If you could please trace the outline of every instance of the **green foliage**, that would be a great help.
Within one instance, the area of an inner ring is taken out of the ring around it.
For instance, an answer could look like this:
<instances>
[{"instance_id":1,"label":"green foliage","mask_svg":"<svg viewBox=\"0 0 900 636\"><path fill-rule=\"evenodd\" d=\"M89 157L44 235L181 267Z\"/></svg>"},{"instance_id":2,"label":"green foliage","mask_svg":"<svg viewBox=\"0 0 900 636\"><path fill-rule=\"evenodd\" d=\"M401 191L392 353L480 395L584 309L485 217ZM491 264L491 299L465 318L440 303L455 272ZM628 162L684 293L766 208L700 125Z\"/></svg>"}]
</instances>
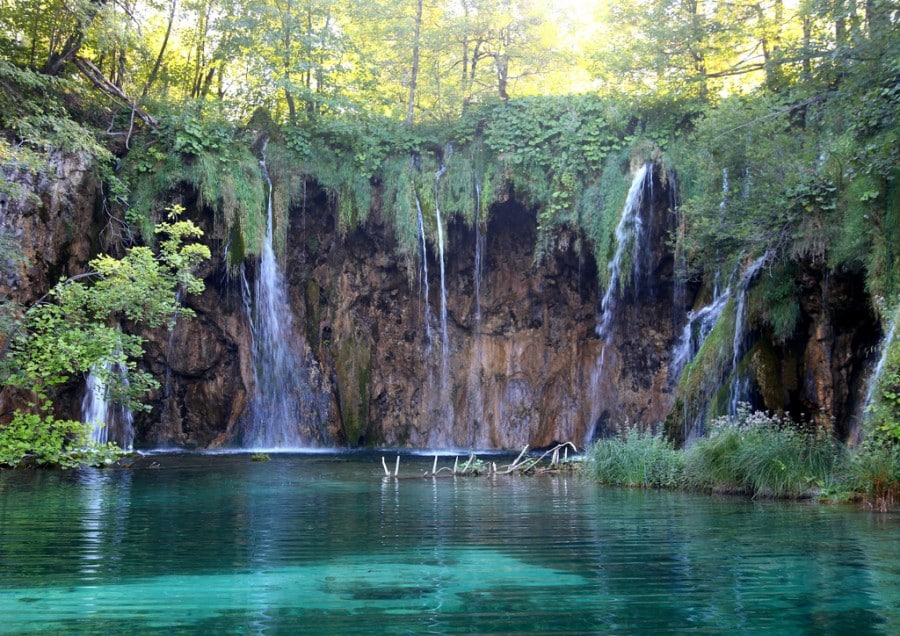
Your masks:
<instances>
[{"instance_id":1,"label":"green foliage","mask_svg":"<svg viewBox=\"0 0 900 636\"><path fill-rule=\"evenodd\" d=\"M810 495L822 484L833 480L835 474L841 472L844 458L841 447L824 431L804 432L788 420L761 412L751 412L745 404L734 419L720 418L715 421L708 436L699 440L686 451L684 462L686 483L691 487L706 490L722 490L742 493L755 497L798 498Z\"/></svg>"},{"instance_id":2,"label":"green foliage","mask_svg":"<svg viewBox=\"0 0 900 636\"><path fill-rule=\"evenodd\" d=\"M861 494L871 501L876 501L883 507L893 502L900 493L900 445L869 441L853 453L848 464L848 485L851 490Z\"/></svg>"},{"instance_id":3,"label":"green foliage","mask_svg":"<svg viewBox=\"0 0 900 636\"><path fill-rule=\"evenodd\" d=\"M874 385L871 390L872 399L866 408L865 421L868 431L877 443L900 446L900 340L896 336L896 323L900 318L900 306L898 306L890 317L894 325L888 329L888 337L882 346L886 348L882 353L881 369L879 375L873 379Z\"/></svg>"},{"instance_id":4,"label":"green foliage","mask_svg":"<svg viewBox=\"0 0 900 636\"><path fill-rule=\"evenodd\" d=\"M2 429L12 454L19 453L30 444L35 447L24 451L52 463L63 458L63 443L76 436L72 444L79 448L86 446L77 436L75 425L55 419L47 396L51 389L74 377L116 366L127 369L127 383L117 374L107 373L101 379L108 387L112 401L140 409L139 397L158 384L149 373L138 368L136 360L143 354L142 337L121 332L117 325L124 319L153 328L165 323L171 328L177 315L192 315L178 303L177 289L193 294L203 291L203 283L192 271L209 256L209 249L191 241L203 234L191 222L178 219L179 207L173 207L169 221L160 224L156 230L161 236L159 257L146 247L132 247L121 260L102 255L92 260L90 273L61 281L38 303L26 311L20 325L10 334L8 354L3 360L4 384L32 391L40 405L35 412L19 412L11 425Z\"/></svg>"},{"instance_id":5,"label":"green foliage","mask_svg":"<svg viewBox=\"0 0 900 636\"><path fill-rule=\"evenodd\" d=\"M113 171L114 157L94 130L80 120L83 115L72 109L71 105L84 98L84 91L76 82L44 75L0 59L0 130L5 131L0 137L0 170L36 174L49 170L51 154L58 152L83 155L110 193L120 195L125 189ZM22 194L21 188L12 180L0 179L0 193L19 198Z\"/></svg>"},{"instance_id":6,"label":"green foliage","mask_svg":"<svg viewBox=\"0 0 900 636\"><path fill-rule=\"evenodd\" d=\"M610 273L606 264L612 260L616 252L615 232L626 198L629 187L628 170L628 153L624 150L611 154L607 159L599 179L583 190L576 208L576 216L578 224L592 242L601 286L605 288L610 282L609 277Z\"/></svg>"},{"instance_id":7,"label":"green foliage","mask_svg":"<svg viewBox=\"0 0 900 636\"><path fill-rule=\"evenodd\" d=\"M149 131L138 139L125 164L124 178L129 187L127 219L147 241L152 240L154 227L164 216L163 203L180 194L179 190L186 185L196 190L199 205L213 211L217 222L223 224L223 234L228 235L235 229L239 229L244 253L259 253L265 232L266 191L258 160L250 150L248 137L225 118L187 106L179 114L163 118L159 127Z\"/></svg>"},{"instance_id":8,"label":"green foliage","mask_svg":"<svg viewBox=\"0 0 900 636\"><path fill-rule=\"evenodd\" d=\"M586 452L586 469L591 477L602 483L635 487L669 488L679 486L682 480L683 464L683 456L662 434L644 431L631 427L622 430L622 436L598 440Z\"/></svg>"},{"instance_id":9,"label":"green foliage","mask_svg":"<svg viewBox=\"0 0 900 636\"><path fill-rule=\"evenodd\" d=\"M749 318L753 323L765 325L776 342L784 343L793 335L800 316L800 305L797 300L800 292L797 280L798 272L793 263L782 263L764 272L749 292L748 305Z\"/></svg>"},{"instance_id":10,"label":"green foliage","mask_svg":"<svg viewBox=\"0 0 900 636\"><path fill-rule=\"evenodd\" d=\"M16 411L11 421L0 429L0 466L39 465L51 465L66 468L71 468L83 465L108 465L123 455L123 451L114 444L100 444L90 439L91 426L85 423L69 420L61 420L46 412L38 413L22 411Z\"/></svg>"},{"instance_id":11,"label":"green foliage","mask_svg":"<svg viewBox=\"0 0 900 636\"><path fill-rule=\"evenodd\" d=\"M735 304L733 299L729 299L718 320L709 333L694 358L686 365L679 378L676 390L676 398L679 408L674 409L671 415L677 423L671 425L670 430L687 431L699 420L704 419L708 413L717 414L716 394L727 378L733 359L733 344L735 324Z\"/></svg>"}]
</instances>

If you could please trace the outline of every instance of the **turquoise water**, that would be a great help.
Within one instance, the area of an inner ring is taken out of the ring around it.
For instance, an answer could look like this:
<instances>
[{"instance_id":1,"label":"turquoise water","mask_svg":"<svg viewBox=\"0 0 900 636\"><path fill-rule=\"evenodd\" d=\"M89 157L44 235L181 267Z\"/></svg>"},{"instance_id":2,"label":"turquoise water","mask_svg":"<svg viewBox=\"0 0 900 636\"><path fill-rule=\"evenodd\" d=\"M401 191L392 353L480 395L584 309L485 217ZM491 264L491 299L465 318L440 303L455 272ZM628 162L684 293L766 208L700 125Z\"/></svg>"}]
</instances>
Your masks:
<instances>
[{"instance_id":1,"label":"turquoise water","mask_svg":"<svg viewBox=\"0 0 900 636\"><path fill-rule=\"evenodd\" d=\"M840 507L746 501L680 493L607 489L570 476L421 479L432 459L403 457L400 480L384 480L379 455L273 455L271 462L253 462L248 455L160 455L138 458L130 469L0 472L0 634L44 632L58 634L292 634L663 633L900 634L900 517Z\"/></svg>"}]
</instances>

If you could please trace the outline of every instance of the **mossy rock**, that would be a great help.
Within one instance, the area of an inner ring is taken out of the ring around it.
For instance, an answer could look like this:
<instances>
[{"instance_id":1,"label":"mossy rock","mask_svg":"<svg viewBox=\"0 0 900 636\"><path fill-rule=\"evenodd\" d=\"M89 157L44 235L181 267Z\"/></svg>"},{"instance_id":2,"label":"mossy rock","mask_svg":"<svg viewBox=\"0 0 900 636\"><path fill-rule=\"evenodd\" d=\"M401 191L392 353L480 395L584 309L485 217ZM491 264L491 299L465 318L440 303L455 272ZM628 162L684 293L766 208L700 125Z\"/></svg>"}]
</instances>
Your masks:
<instances>
[{"instance_id":1,"label":"mossy rock","mask_svg":"<svg viewBox=\"0 0 900 636\"><path fill-rule=\"evenodd\" d=\"M368 426L368 406L371 375L371 342L360 332L354 332L348 335L337 336L335 350L335 370L338 378L341 418L346 439L349 444L355 445L364 440Z\"/></svg>"}]
</instances>

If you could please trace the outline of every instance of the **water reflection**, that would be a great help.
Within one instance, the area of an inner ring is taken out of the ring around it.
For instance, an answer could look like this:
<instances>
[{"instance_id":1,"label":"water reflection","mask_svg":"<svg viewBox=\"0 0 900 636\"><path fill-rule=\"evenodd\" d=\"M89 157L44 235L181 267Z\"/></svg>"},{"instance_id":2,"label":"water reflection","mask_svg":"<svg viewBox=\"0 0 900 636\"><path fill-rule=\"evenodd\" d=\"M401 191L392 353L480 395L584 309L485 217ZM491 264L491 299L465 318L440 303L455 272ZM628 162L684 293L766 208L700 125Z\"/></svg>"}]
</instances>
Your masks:
<instances>
[{"instance_id":1,"label":"water reflection","mask_svg":"<svg viewBox=\"0 0 900 636\"><path fill-rule=\"evenodd\" d=\"M0 473L0 632L111 633L342 633L598 633L700 632L771 633L900 633L900 526L897 516L799 504L756 503L664 492L606 489L572 476L419 478L434 460L404 458L399 479L385 479L377 457L278 456L262 464L237 455L211 457L158 455L130 470Z\"/></svg>"}]
</instances>

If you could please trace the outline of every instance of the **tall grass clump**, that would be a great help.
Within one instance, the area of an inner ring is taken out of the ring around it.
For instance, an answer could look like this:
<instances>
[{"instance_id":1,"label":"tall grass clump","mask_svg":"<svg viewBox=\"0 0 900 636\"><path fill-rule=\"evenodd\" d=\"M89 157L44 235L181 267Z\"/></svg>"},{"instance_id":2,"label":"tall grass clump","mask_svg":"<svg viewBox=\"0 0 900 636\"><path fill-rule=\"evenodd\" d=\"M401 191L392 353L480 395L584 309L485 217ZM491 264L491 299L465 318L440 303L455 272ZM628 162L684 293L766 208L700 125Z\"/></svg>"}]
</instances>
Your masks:
<instances>
[{"instance_id":1,"label":"tall grass clump","mask_svg":"<svg viewBox=\"0 0 900 636\"><path fill-rule=\"evenodd\" d=\"M883 510L893 505L900 492L900 446L880 441L873 440L860 447L852 456L848 464L848 484L852 490L862 496L866 502Z\"/></svg>"},{"instance_id":2,"label":"tall grass clump","mask_svg":"<svg viewBox=\"0 0 900 636\"><path fill-rule=\"evenodd\" d=\"M843 469L844 455L841 447L824 431L806 432L785 418L758 411L753 413L743 404L735 418L725 417L715 420L708 437L699 440L685 452L685 482L688 487L704 490L743 493L753 497L798 498L810 496L826 484L831 484Z\"/></svg>"},{"instance_id":3,"label":"tall grass clump","mask_svg":"<svg viewBox=\"0 0 900 636\"><path fill-rule=\"evenodd\" d=\"M658 488L672 488L680 486L683 469L683 454L679 451L661 434L629 427L616 437L598 440L588 449L586 466L589 475L601 483L631 487Z\"/></svg>"}]
</instances>

